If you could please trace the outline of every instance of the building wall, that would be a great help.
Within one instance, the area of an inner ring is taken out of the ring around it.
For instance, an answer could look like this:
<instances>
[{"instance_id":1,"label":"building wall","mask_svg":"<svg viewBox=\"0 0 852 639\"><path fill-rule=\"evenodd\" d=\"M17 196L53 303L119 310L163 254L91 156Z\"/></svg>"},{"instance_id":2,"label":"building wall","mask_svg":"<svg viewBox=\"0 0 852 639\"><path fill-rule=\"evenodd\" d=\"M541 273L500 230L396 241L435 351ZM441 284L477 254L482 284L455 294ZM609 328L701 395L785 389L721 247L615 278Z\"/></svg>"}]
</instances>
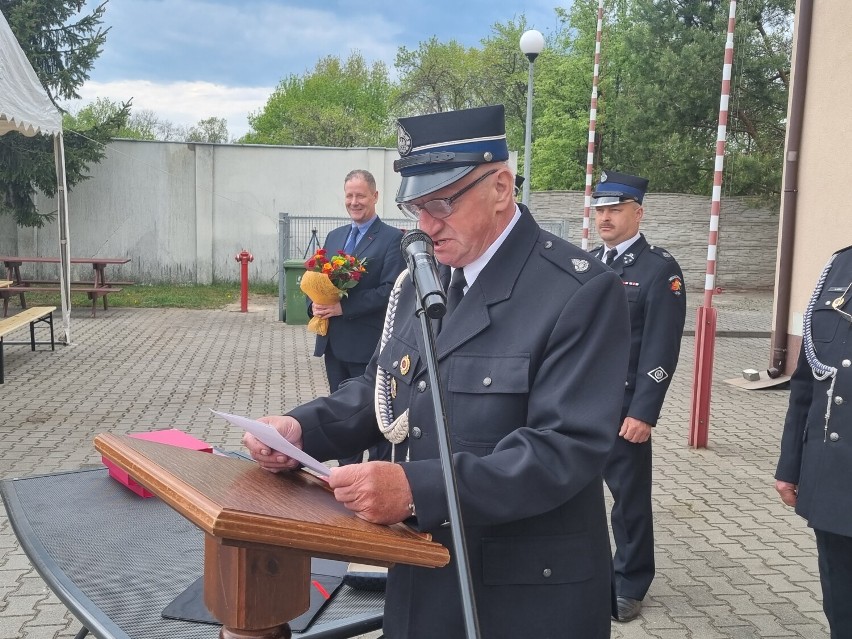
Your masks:
<instances>
[{"instance_id":1,"label":"building wall","mask_svg":"<svg viewBox=\"0 0 852 639\"><path fill-rule=\"evenodd\" d=\"M793 244L793 267L790 281L791 299L789 317L779 319L774 312L773 329L786 331L790 342L787 372L791 371L795 364L802 332L802 316L821 271L832 253L852 243L852 219L848 214L846 189L852 179L852 117L852 84L839 79L852 77L852 45L848 37L848 25L852 23L852 3L839 0L813 3L813 16L801 145L798 160L798 185ZM783 188L788 189L789 176L785 175ZM800 52L794 49L794 65ZM793 95L797 78L792 77ZM791 213L782 209L781 218Z\"/></svg>"},{"instance_id":2,"label":"building wall","mask_svg":"<svg viewBox=\"0 0 852 639\"><path fill-rule=\"evenodd\" d=\"M71 254L132 257L131 263L121 268L121 278L180 283L205 283L238 280L239 272L233 257L245 247L255 256L249 276L275 282L278 259L278 212L302 215L337 215L346 220L342 183L351 168L365 168L374 173L380 195L380 215L400 216L393 200L399 181L391 166L397 152L386 149L344 149L198 144L134 141L114 141L108 145L105 160L92 167L91 178L74 187L69 196ZM11 252L26 255L54 255L57 250L57 228L53 225L41 230L19 229ZM55 208L53 198L40 197L37 204L43 212Z\"/></svg>"},{"instance_id":3,"label":"building wall","mask_svg":"<svg viewBox=\"0 0 852 639\"><path fill-rule=\"evenodd\" d=\"M71 255L79 256L131 257L131 263L111 271L112 279L146 282L201 283L239 280L239 268L234 256L244 248L254 255L249 277L254 281L278 281L278 221L281 211L296 216L335 216L346 221L342 182L352 168L366 168L375 174L380 195L379 214L388 221L401 216L393 200L400 181L391 166L398 153L391 149L342 149L124 141L110 142L104 161L92 167L92 176L70 192L69 207ZM730 198L723 201L719 247L718 285L727 289L767 289L772 288L777 217L772 211L751 207L746 199ZM649 240L672 251L683 268L688 288L703 291L709 227L710 197L674 194L648 194L643 228ZM564 220L568 239L581 243L583 192L532 192L531 209L540 220ZM58 243L56 224L40 229L16 229L9 216L0 217L0 252L23 255L56 255ZM38 203L42 213L55 209L53 198L40 197ZM44 267L43 277L56 277L55 267Z\"/></svg>"}]
</instances>

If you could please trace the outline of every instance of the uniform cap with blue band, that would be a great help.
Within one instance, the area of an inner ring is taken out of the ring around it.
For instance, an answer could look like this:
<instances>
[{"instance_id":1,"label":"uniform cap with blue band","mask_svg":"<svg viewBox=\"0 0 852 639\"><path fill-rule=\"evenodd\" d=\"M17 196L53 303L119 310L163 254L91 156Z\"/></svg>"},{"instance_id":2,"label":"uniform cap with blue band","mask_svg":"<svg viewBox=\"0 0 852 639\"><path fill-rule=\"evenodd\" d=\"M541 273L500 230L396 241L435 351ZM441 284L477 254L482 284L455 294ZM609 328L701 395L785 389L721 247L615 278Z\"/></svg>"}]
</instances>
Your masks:
<instances>
[{"instance_id":1,"label":"uniform cap with blue band","mask_svg":"<svg viewBox=\"0 0 852 639\"><path fill-rule=\"evenodd\" d=\"M394 162L394 170L402 175L402 181L396 197L396 202L406 202L417 199L451 184L462 178L480 164L505 161L509 158L505 132L505 118L503 104L485 107L402 118L398 120L398 150L401 158Z\"/></svg>"},{"instance_id":2,"label":"uniform cap with blue band","mask_svg":"<svg viewBox=\"0 0 852 639\"><path fill-rule=\"evenodd\" d=\"M592 195L591 206L596 207L611 206L626 201L635 201L641 205L650 180L644 178L614 171L602 171L600 180Z\"/></svg>"}]
</instances>

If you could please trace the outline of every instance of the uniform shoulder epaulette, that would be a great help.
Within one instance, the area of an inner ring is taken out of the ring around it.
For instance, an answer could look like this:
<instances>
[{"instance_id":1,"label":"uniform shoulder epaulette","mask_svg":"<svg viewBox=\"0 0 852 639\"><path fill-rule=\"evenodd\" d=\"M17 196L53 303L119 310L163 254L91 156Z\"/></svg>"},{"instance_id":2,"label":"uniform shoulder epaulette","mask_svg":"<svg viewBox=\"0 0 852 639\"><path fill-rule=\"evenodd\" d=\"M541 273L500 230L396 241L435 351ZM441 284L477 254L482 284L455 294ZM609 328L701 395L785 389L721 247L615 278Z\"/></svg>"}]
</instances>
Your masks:
<instances>
[{"instance_id":1,"label":"uniform shoulder epaulette","mask_svg":"<svg viewBox=\"0 0 852 639\"><path fill-rule=\"evenodd\" d=\"M590 279L604 270L603 264L589 253L561 238L546 231L541 231L539 238L540 254L582 282Z\"/></svg>"},{"instance_id":2,"label":"uniform shoulder epaulette","mask_svg":"<svg viewBox=\"0 0 852 639\"><path fill-rule=\"evenodd\" d=\"M649 245L649 251L664 258L665 260L675 262L675 258L665 249L661 247L654 245Z\"/></svg>"},{"instance_id":3,"label":"uniform shoulder epaulette","mask_svg":"<svg viewBox=\"0 0 852 639\"><path fill-rule=\"evenodd\" d=\"M852 250L852 245L845 247L838 250L834 253L834 255L838 255L845 252L850 250L851 248Z\"/></svg>"}]
</instances>

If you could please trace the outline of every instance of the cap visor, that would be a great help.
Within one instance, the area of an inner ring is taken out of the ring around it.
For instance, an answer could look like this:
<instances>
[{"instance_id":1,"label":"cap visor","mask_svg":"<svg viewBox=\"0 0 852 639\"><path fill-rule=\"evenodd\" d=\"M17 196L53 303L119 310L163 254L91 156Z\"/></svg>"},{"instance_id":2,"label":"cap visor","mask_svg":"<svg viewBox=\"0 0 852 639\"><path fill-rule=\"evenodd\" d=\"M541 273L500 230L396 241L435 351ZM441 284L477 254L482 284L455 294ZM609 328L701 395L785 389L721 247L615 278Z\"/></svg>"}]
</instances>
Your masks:
<instances>
[{"instance_id":1,"label":"cap visor","mask_svg":"<svg viewBox=\"0 0 852 639\"><path fill-rule=\"evenodd\" d=\"M419 198L441 189L457 181L477 167L473 166L465 166L439 171L403 177L395 199L396 203L407 202Z\"/></svg>"},{"instance_id":2,"label":"cap visor","mask_svg":"<svg viewBox=\"0 0 852 639\"><path fill-rule=\"evenodd\" d=\"M591 200L591 207L602 207L615 205L621 203L623 200L623 198L619 196L603 196L599 197L593 197Z\"/></svg>"}]
</instances>

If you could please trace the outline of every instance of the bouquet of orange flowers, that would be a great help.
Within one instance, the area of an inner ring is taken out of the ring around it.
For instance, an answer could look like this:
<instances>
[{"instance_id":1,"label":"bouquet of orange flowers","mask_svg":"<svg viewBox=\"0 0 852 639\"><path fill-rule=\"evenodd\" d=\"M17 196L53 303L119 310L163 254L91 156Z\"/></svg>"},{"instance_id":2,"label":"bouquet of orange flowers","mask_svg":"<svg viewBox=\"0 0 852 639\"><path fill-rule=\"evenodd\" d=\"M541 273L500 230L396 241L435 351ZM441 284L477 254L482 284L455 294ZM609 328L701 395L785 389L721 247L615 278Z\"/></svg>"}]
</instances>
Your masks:
<instances>
[{"instance_id":1,"label":"bouquet of orange flowers","mask_svg":"<svg viewBox=\"0 0 852 639\"><path fill-rule=\"evenodd\" d=\"M325 249L318 249L316 253L305 262L306 271L302 277L300 285L301 290L315 303L327 305L336 303L342 297L348 295L348 290L356 286L366 271L365 266L366 261L362 261L341 251L329 258ZM308 329L320 335L326 335L328 328L328 318L313 317L309 322Z\"/></svg>"}]
</instances>

